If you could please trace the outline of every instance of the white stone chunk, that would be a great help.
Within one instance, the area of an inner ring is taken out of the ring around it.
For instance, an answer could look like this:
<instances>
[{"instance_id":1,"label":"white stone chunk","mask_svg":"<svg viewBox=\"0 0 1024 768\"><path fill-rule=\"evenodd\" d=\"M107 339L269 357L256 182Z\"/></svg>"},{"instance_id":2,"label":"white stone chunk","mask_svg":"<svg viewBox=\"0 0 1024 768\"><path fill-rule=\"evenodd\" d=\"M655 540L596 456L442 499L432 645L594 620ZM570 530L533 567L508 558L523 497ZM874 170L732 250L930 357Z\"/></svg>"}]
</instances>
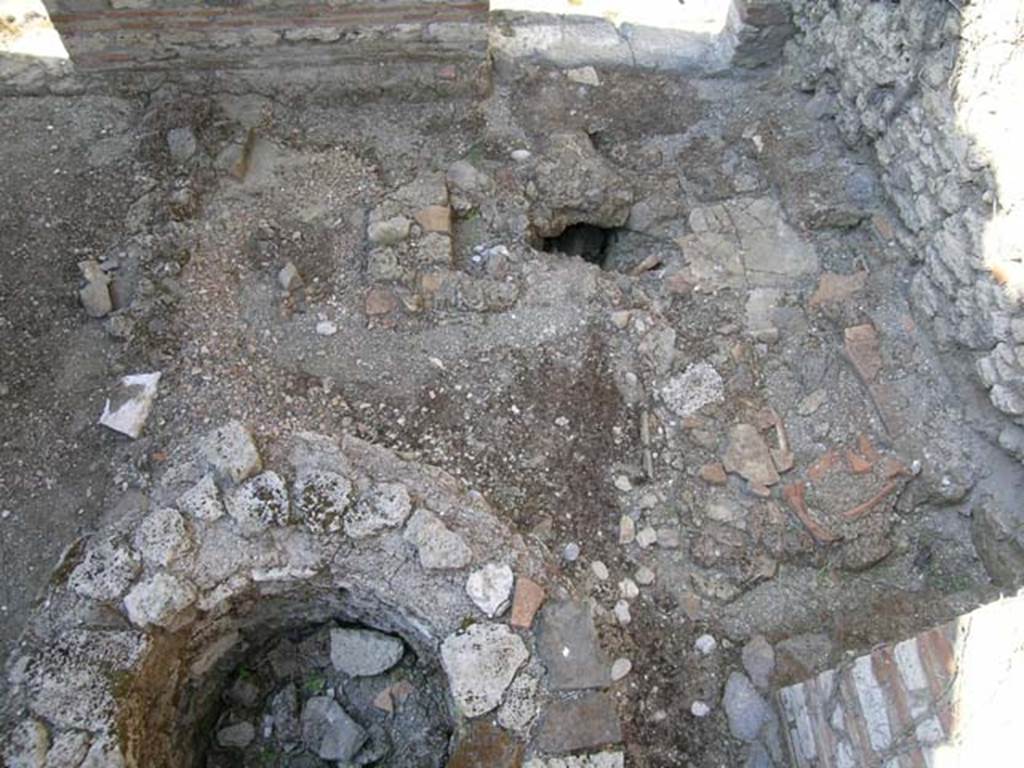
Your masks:
<instances>
[{"instance_id":1,"label":"white stone chunk","mask_svg":"<svg viewBox=\"0 0 1024 768\"><path fill-rule=\"evenodd\" d=\"M194 603L197 596L196 591L192 585L170 574L160 572L134 586L125 598L124 603L130 620L136 625L143 628L152 625L167 627L172 624L176 616Z\"/></svg>"},{"instance_id":2,"label":"white stone chunk","mask_svg":"<svg viewBox=\"0 0 1024 768\"><path fill-rule=\"evenodd\" d=\"M487 616L492 618L501 614L508 608L515 576L510 566L506 564L488 563L481 568L472 572L467 579L466 588L467 593L473 601Z\"/></svg>"},{"instance_id":3,"label":"white stone chunk","mask_svg":"<svg viewBox=\"0 0 1024 768\"><path fill-rule=\"evenodd\" d=\"M103 542L86 552L82 560L70 574L68 584L73 591L82 596L102 601L118 600L128 589L141 570L141 566L136 557L126 548L117 546L109 540Z\"/></svg>"},{"instance_id":4,"label":"white stone chunk","mask_svg":"<svg viewBox=\"0 0 1024 768\"><path fill-rule=\"evenodd\" d=\"M203 442L202 450L207 463L214 469L218 476L225 478L236 484L241 483L261 470L262 463L258 450L248 429L238 421L231 421L207 435Z\"/></svg>"},{"instance_id":5,"label":"white stone chunk","mask_svg":"<svg viewBox=\"0 0 1024 768\"><path fill-rule=\"evenodd\" d=\"M177 501L178 509L185 514L196 519L211 521L217 520L224 515L224 507L213 474L208 474L180 496Z\"/></svg>"},{"instance_id":6,"label":"white stone chunk","mask_svg":"<svg viewBox=\"0 0 1024 768\"><path fill-rule=\"evenodd\" d=\"M128 375L122 378L117 393L111 398L107 399L99 423L104 426L135 439L139 437L148 417L157 392L161 372Z\"/></svg>"},{"instance_id":7,"label":"white stone chunk","mask_svg":"<svg viewBox=\"0 0 1024 768\"><path fill-rule=\"evenodd\" d=\"M680 417L686 417L694 414L707 405L721 402L724 398L724 383L718 372L707 362L699 362L691 365L682 373L671 378L660 390L661 397L670 410Z\"/></svg>"},{"instance_id":8,"label":"white stone chunk","mask_svg":"<svg viewBox=\"0 0 1024 768\"><path fill-rule=\"evenodd\" d=\"M366 677L380 674L390 669L401 660L404 653L404 645L400 639L377 631L362 629L339 628L330 630L330 658L335 669L351 677Z\"/></svg>"},{"instance_id":9,"label":"white stone chunk","mask_svg":"<svg viewBox=\"0 0 1024 768\"><path fill-rule=\"evenodd\" d=\"M525 672L517 676L506 692L501 705L498 710L497 717L498 724L505 729L519 732L525 730L533 720L537 713L536 693L538 684L537 678Z\"/></svg>"},{"instance_id":10,"label":"white stone chunk","mask_svg":"<svg viewBox=\"0 0 1024 768\"><path fill-rule=\"evenodd\" d=\"M226 497L226 506L228 513L245 531L260 531L273 524L286 525L290 520L290 513L287 489L282 479L275 472L267 471L256 476L237 488Z\"/></svg>"},{"instance_id":11,"label":"white stone chunk","mask_svg":"<svg viewBox=\"0 0 1024 768\"><path fill-rule=\"evenodd\" d=\"M424 569L456 569L464 567L471 562L472 552L461 537L447 528L436 515L424 509L419 509L413 515L406 528L405 538L416 546L420 563Z\"/></svg>"},{"instance_id":12,"label":"white stone chunk","mask_svg":"<svg viewBox=\"0 0 1024 768\"><path fill-rule=\"evenodd\" d=\"M476 717L491 711L497 707L520 667L527 661L529 654L521 638L503 624L481 622L472 625L465 630L451 635L444 640L441 647L442 664L447 674L452 695L459 710L466 717Z\"/></svg>"},{"instance_id":13,"label":"white stone chunk","mask_svg":"<svg viewBox=\"0 0 1024 768\"><path fill-rule=\"evenodd\" d=\"M365 538L390 528L398 527L405 523L411 512L412 505L407 489L401 483L381 483L372 487L361 496L354 509L350 511L345 520L345 532L352 538Z\"/></svg>"},{"instance_id":14,"label":"white stone chunk","mask_svg":"<svg viewBox=\"0 0 1024 768\"><path fill-rule=\"evenodd\" d=\"M351 482L341 474L321 469L303 469L298 472L293 485L293 501L297 515L313 533L331 533L341 530L349 504L352 487Z\"/></svg>"},{"instance_id":15,"label":"white stone chunk","mask_svg":"<svg viewBox=\"0 0 1024 768\"><path fill-rule=\"evenodd\" d=\"M176 510L166 507L157 509L145 517L136 532L135 545L147 563L167 567L187 553L192 545L183 518Z\"/></svg>"}]
</instances>

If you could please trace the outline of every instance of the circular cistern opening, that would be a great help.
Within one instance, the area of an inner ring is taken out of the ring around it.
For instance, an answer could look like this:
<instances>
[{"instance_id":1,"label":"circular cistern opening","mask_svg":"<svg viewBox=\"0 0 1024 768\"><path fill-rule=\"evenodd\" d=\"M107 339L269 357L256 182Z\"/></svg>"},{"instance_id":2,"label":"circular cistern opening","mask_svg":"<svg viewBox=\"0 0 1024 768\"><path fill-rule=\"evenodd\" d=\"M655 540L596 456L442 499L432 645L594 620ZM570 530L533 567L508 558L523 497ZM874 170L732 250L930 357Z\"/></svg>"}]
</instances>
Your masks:
<instances>
[{"instance_id":1,"label":"circular cistern opening","mask_svg":"<svg viewBox=\"0 0 1024 768\"><path fill-rule=\"evenodd\" d=\"M447 761L453 726L442 669L413 629L381 606L353 606L350 598L333 594L310 600L309 596L265 595L257 596L244 617L222 625L183 629L158 641L135 688L131 718L124 724L138 735L140 764L188 766L194 768L318 768L322 766L387 766L397 768L441 768ZM145 681L160 682L162 693L154 695Z\"/></svg>"}]
</instances>

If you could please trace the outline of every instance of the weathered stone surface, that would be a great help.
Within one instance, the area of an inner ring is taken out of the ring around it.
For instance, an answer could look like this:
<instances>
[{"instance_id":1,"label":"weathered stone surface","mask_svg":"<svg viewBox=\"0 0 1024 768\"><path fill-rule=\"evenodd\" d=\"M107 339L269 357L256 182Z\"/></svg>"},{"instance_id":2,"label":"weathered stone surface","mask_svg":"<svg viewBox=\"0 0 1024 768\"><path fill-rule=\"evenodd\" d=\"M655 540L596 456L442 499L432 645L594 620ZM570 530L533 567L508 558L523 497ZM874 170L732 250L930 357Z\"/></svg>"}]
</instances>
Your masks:
<instances>
[{"instance_id":1,"label":"weathered stone surface","mask_svg":"<svg viewBox=\"0 0 1024 768\"><path fill-rule=\"evenodd\" d=\"M173 508L163 507L155 510L145 517L136 532L135 547L141 554L146 563L166 567L170 565L188 552L192 544L182 516Z\"/></svg>"},{"instance_id":2,"label":"weathered stone surface","mask_svg":"<svg viewBox=\"0 0 1024 768\"><path fill-rule=\"evenodd\" d=\"M478 623L446 638L441 647L442 663L447 674L452 695L459 710L465 717L475 717L491 711L497 707L519 668L527 661L529 654L522 640L505 625L492 623Z\"/></svg>"},{"instance_id":3,"label":"weathered stone surface","mask_svg":"<svg viewBox=\"0 0 1024 768\"><path fill-rule=\"evenodd\" d=\"M623 658L618 658L613 662L611 670L611 681L616 682L627 676L632 670L632 663L629 659Z\"/></svg>"},{"instance_id":4,"label":"weathered stone surface","mask_svg":"<svg viewBox=\"0 0 1024 768\"><path fill-rule=\"evenodd\" d=\"M394 293L391 289L384 287L375 287L370 289L367 293L364 305L364 311L368 317L375 317L389 314L398 308L398 301Z\"/></svg>"},{"instance_id":5,"label":"weathered stone surface","mask_svg":"<svg viewBox=\"0 0 1024 768\"><path fill-rule=\"evenodd\" d=\"M197 147L197 143L195 135L191 127L179 127L168 130L167 137L167 144L172 160L179 163L186 161L196 152Z\"/></svg>"},{"instance_id":6,"label":"weathered stone surface","mask_svg":"<svg viewBox=\"0 0 1024 768\"><path fill-rule=\"evenodd\" d=\"M528 217L540 237L558 236L571 224L583 221L602 227L621 227L628 218L634 197L628 182L594 147L589 137L583 132L549 134L544 159L535 165L531 179L537 192L531 196Z\"/></svg>"},{"instance_id":7,"label":"weathered stone surface","mask_svg":"<svg viewBox=\"0 0 1024 768\"><path fill-rule=\"evenodd\" d=\"M820 306L844 302L863 291L868 273L862 270L848 275L825 272L820 276L818 286L808 301L808 308L813 309Z\"/></svg>"},{"instance_id":8,"label":"weathered stone surface","mask_svg":"<svg viewBox=\"0 0 1024 768\"><path fill-rule=\"evenodd\" d=\"M407 520L411 512L411 502L407 489L400 483L379 483L362 494L354 509L350 511L345 520L345 533L354 538L363 538L374 535L389 528L399 527Z\"/></svg>"},{"instance_id":9,"label":"weathered stone surface","mask_svg":"<svg viewBox=\"0 0 1024 768\"><path fill-rule=\"evenodd\" d=\"M306 702L301 716L302 740L306 746L323 760L349 761L356 755L366 740L366 733L360 725L350 718L337 702L325 696L315 696Z\"/></svg>"},{"instance_id":10,"label":"weathered stone surface","mask_svg":"<svg viewBox=\"0 0 1024 768\"><path fill-rule=\"evenodd\" d=\"M724 399L724 384L718 372L709 364L704 361L689 365L684 372L671 378L660 390L661 397L671 411L680 417L691 416L707 405L718 403Z\"/></svg>"},{"instance_id":11,"label":"weathered stone surface","mask_svg":"<svg viewBox=\"0 0 1024 768\"><path fill-rule=\"evenodd\" d=\"M399 662L404 653L404 645L400 639L386 634L370 630L342 628L331 630L330 636L331 646L330 650L331 662L335 669L351 677L371 676L383 673Z\"/></svg>"},{"instance_id":12,"label":"weathered stone surface","mask_svg":"<svg viewBox=\"0 0 1024 768\"><path fill-rule=\"evenodd\" d=\"M761 689L768 689L775 664L775 654L771 645L762 635L755 635L742 649L742 659L743 665L748 675L755 686Z\"/></svg>"},{"instance_id":13,"label":"weathered stone surface","mask_svg":"<svg viewBox=\"0 0 1024 768\"><path fill-rule=\"evenodd\" d=\"M614 701L606 693L590 692L578 698L553 701L549 706L540 724L537 739L538 745L544 752L557 755L608 746L622 741L622 733Z\"/></svg>"},{"instance_id":14,"label":"weathered stone surface","mask_svg":"<svg viewBox=\"0 0 1024 768\"><path fill-rule=\"evenodd\" d=\"M192 585L170 574L159 572L134 586L123 601L130 620L139 627L146 627L153 624L165 627L172 625L176 616L194 603L197 596L195 589Z\"/></svg>"},{"instance_id":15,"label":"weathered stone surface","mask_svg":"<svg viewBox=\"0 0 1024 768\"><path fill-rule=\"evenodd\" d=\"M400 215L386 220L374 222L369 225L368 232L369 239L372 244L383 246L395 245L402 242L408 238L411 225L410 220Z\"/></svg>"},{"instance_id":16,"label":"weathered stone surface","mask_svg":"<svg viewBox=\"0 0 1024 768\"><path fill-rule=\"evenodd\" d=\"M625 768L625 758L623 752L602 752L600 753L552 758L534 758L526 762L523 768Z\"/></svg>"},{"instance_id":17,"label":"weathered stone surface","mask_svg":"<svg viewBox=\"0 0 1024 768\"><path fill-rule=\"evenodd\" d=\"M290 509L287 489L281 477L271 470L257 475L229 493L224 501L228 514L239 524L243 531L253 532L262 530L271 525L286 525L290 520Z\"/></svg>"},{"instance_id":18,"label":"weathered stone surface","mask_svg":"<svg viewBox=\"0 0 1024 768\"><path fill-rule=\"evenodd\" d=\"M69 587L80 595L102 601L119 600L129 587L141 570L141 566L134 554L128 549L108 539L88 551L69 576Z\"/></svg>"},{"instance_id":19,"label":"weathered stone surface","mask_svg":"<svg viewBox=\"0 0 1024 768\"><path fill-rule=\"evenodd\" d=\"M747 424L736 424L729 430L729 443L722 461L727 471L737 473L752 483L764 486L770 486L778 483L779 477L768 446L755 426Z\"/></svg>"},{"instance_id":20,"label":"weathered stone surface","mask_svg":"<svg viewBox=\"0 0 1024 768\"><path fill-rule=\"evenodd\" d=\"M102 318L113 310L113 303L110 288L110 278L103 270L100 264L94 260L80 261L78 266L86 281L86 285L79 290L79 298L88 315L94 318Z\"/></svg>"},{"instance_id":21,"label":"weathered stone surface","mask_svg":"<svg viewBox=\"0 0 1024 768\"><path fill-rule=\"evenodd\" d=\"M220 729L216 736L218 744L223 747L232 748L243 748L251 744L255 737L255 729L251 723L242 721Z\"/></svg>"},{"instance_id":22,"label":"weathered stone surface","mask_svg":"<svg viewBox=\"0 0 1024 768\"><path fill-rule=\"evenodd\" d=\"M726 713L731 733L737 738L746 741L754 741L768 714L767 704L747 677L739 672L733 672L727 680L723 702L723 707Z\"/></svg>"},{"instance_id":23,"label":"weathered stone surface","mask_svg":"<svg viewBox=\"0 0 1024 768\"><path fill-rule=\"evenodd\" d=\"M472 552L461 536L448 529L436 515L424 509L418 509L412 516L406 527L405 538L416 546L420 563L425 569L456 569L468 566L472 558Z\"/></svg>"},{"instance_id":24,"label":"weathered stone surface","mask_svg":"<svg viewBox=\"0 0 1024 768\"><path fill-rule=\"evenodd\" d=\"M352 486L348 479L337 473L319 469L302 469L297 472L293 487L293 502L295 512L309 530L315 533L331 533L341 530L349 502Z\"/></svg>"},{"instance_id":25,"label":"weathered stone surface","mask_svg":"<svg viewBox=\"0 0 1024 768\"><path fill-rule=\"evenodd\" d=\"M451 209L447 206L429 206L422 209L415 214L415 220L425 232L432 232L450 234L451 230Z\"/></svg>"},{"instance_id":26,"label":"weathered stone surface","mask_svg":"<svg viewBox=\"0 0 1024 768\"><path fill-rule=\"evenodd\" d=\"M484 766L491 768L521 768L524 745L516 740L509 734L486 720L477 720L467 726L464 732L458 737L454 751L445 768L480 768Z\"/></svg>"},{"instance_id":27,"label":"weathered stone surface","mask_svg":"<svg viewBox=\"0 0 1024 768\"><path fill-rule=\"evenodd\" d=\"M270 705L270 714L273 720L273 731L276 738L282 742L297 742L301 737L301 724L299 718L299 706L297 690L294 683L288 683L272 697Z\"/></svg>"},{"instance_id":28,"label":"weathered stone surface","mask_svg":"<svg viewBox=\"0 0 1024 768\"><path fill-rule=\"evenodd\" d=\"M78 768L125 768L126 764L122 753L113 737L105 735L95 739L90 747L85 759Z\"/></svg>"},{"instance_id":29,"label":"weathered stone surface","mask_svg":"<svg viewBox=\"0 0 1024 768\"><path fill-rule=\"evenodd\" d=\"M593 66L585 66L567 70L565 73L567 78L571 81L583 85L596 86L600 86L600 79L597 72Z\"/></svg>"},{"instance_id":30,"label":"weathered stone surface","mask_svg":"<svg viewBox=\"0 0 1024 768\"><path fill-rule=\"evenodd\" d=\"M262 463L258 450L248 429L238 421L232 421L213 431L203 440L202 450L206 461L218 476L239 484L261 470Z\"/></svg>"},{"instance_id":31,"label":"weathered stone surface","mask_svg":"<svg viewBox=\"0 0 1024 768\"><path fill-rule=\"evenodd\" d=\"M49 736L45 725L34 719L27 719L20 722L11 734L9 742L4 745L3 749L4 765L10 768L45 768L47 753L49 746Z\"/></svg>"},{"instance_id":32,"label":"weathered stone surface","mask_svg":"<svg viewBox=\"0 0 1024 768\"><path fill-rule=\"evenodd\" d=\"M548 672L548 684L554 690L576 690L605 687L610 681L609 664L599 643L593 620L590 602L560 601L548 603L541 612L538 624L537 651Z\"/></svg>"},{"instance_id":33,"label":"weathered stone surface","mask_svg":"<svg viewBox=\"0 0 1024 768\"><path fill-rule=\"evenodd\" d=\"M971 523L971 534L976 550L993 582L1002 586L1011 586L1020 584L1024 579L1024 530L1020 527L1017 515L994 499L990 498L984 500L974 508Z\"/></svg>"},{"instance_id":34,"label":"weathered stone surface","mask_svg":"<svg viewBox=\"0 0 1024 768\"><path fill-rule=\"evenodd\" d=\"M794 681L803 678L828 666L834 649L834 644L828 635L821 633L812 633L794 636L777 643L775 647L776 664L780 675L785 681Z\"/></svg>"},{"instance_id":35,"label":"weathered stone surface","mask_svg":"<svg viewBox=\"0 0 1024 768\"><path fill-rule=\"evenodd\" d=\"M178 509L183 513L196 519L211 521L219 519L224 513L224 506L213 475L209 473L178 498L177 503Z\"/></svg>"},{"instance_id":36,"label":"weathered stone surface","mask_svg":"<svg viewBox=\"0 0 1024 768\"><path fill-rule=\"evenodd\" d=\"M869 384L875 380L882 366L877 332L872 324L863 324L847 328L844 332L844 344L845 350L850 360L865 383Z\"/></svg>"},{"instance_id":37,"label":"weathered stone surface","mask_svg":"<svg viewBox=\"0 0 1024 768\"><path fill-rule=\"evenodd\" d=\"M466 584L467 593L473 601L487 616L492 618L501 614L508 607L514 581L514 577L511 567L506 564L489 563L469 574Z\"/></svg>"},{"instance_id":38,"label":"weathered stone surface","mask_svg":"<svg viewBox=\"0 0 1024 768\"><path fill-rule=\"evenodd\" d=\"M139 438L148 417L156 396L161 372L142 374L134 374L123 377L115 394L106 401L99 423L104 426L133 438Z\"/></svg>"},{"instance_id":39,"label":"weathered stone surface","mask_svg":"<svg viewBox=\"0 0 1024 768\"><path fill-rule=\"evenodd\" d=\"M538 679L532 675L523 672L517 676L507 690L497 713L498 724L505 729L516 731L523 731L532 723L537 713L537 694Z\"/></svg>"},{"instance_id":40,"label":"weathered stone surface","mask_svg":"<svg viewBox=\"0 0 1024 768\"><path fill-rule=\"evenodd\" d=\"M301 276L296 266L292 261L288 261L278 272L278 282L282 289L286 291L290 291L301 286L302 282Z\"/></svg>"},{"instance_id":41,"label":"weathered stone surface","mask_svg":"<svg viewBox=\"0 0 1024 768\"><path fill-rule=\"evenodd\" d=\"M64 730L54 735L53 740L47 755L46 768L77 768L83 763L89 750L90 742L90 735L84 732Z\"/></svg>"},{"instance_id":42,"label":"weathered stone surface","mask_svg":"<svg viewBox=\"0 0 1024 768\"><path fill-rule=\"evenodd\" d=\"M694 644L694 648L703 655L707 655L715 651L718 645L716 640L711 634L703 634L697 638Z\"/></svg>"}]
</instances>

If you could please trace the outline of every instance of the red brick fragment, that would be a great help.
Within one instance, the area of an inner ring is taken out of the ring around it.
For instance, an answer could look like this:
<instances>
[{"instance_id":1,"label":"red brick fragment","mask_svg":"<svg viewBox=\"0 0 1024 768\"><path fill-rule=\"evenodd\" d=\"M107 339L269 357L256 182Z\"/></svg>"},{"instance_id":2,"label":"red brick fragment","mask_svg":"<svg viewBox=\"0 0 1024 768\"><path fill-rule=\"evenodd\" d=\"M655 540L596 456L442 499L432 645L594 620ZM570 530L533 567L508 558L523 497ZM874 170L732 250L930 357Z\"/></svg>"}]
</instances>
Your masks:
<instances>
[{"instance_id":1,"label":"red brick fragment","mask_svg":"<svg viewBox=\"0 0 1024 768\"><path fill-rule=\"evenodd\" d=\"M510 623L512 626L527 629L531 628L536 613L542 604L546 596L543 588L529 577L519 576L516 580Z\"/></svg>"},{"instance_id":2,"label":"red brick fragment","mask_svg":"<svg viewBox=\"0 0 1024 768\"><path fill-rule=\"evenodd\" d=\"M727 481L727 475L724 468L721 463L713 462L702 466L699 471L699 476L706 482L713 485L725 485Z\"/></svg>"},{"instance_id":3,"label":"red brick fragment","mask_svg":"<svg viewBox=\"0 0 1024 768\"><path fill-rule=\"evenodd\" d=\"M841 537L829 530L812 515L806 505L805 497L806 485L802 482L796 482L783 487L783 496L798 518L816 540L823 543L829 543L838 541Z\"/></svg>"}]
</instances>

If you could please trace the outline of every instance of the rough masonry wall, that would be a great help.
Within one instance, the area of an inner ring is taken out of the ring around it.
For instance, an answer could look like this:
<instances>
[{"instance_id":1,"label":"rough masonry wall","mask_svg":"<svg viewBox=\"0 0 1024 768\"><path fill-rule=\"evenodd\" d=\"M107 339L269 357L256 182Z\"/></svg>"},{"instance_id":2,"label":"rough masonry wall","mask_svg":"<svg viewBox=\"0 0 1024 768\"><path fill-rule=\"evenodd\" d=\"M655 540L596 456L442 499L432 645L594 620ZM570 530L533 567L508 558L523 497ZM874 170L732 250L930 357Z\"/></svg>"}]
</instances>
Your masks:
<instances>
[{"instance_id":1,"label":"rough masonry wall","mask_svg":"<svg viewBox=\"0 0 1024 768\"><path fill-rule=\"evenodd\" d=\"M788 65L803 87L816 91L815 106L823 116L831 114L848 143L872 142L883 172L883 181L907 232L894 232L920 265L911 286L917 308L931 320L940 343L967 351L994 406L1018 425L1024 424L1024 320L1019 297L1024 288L1024 248L1019 237L1024 221L1021 154L1012 142L1012 131L1021 124L1024 77L1024 7L1004 0L906 0L899 2L872 0L792 0L798 34L787 50ZM1024 430L1010 423L998 435L1002 446L1024 460Z\"/></svg>"}]
</instances>

